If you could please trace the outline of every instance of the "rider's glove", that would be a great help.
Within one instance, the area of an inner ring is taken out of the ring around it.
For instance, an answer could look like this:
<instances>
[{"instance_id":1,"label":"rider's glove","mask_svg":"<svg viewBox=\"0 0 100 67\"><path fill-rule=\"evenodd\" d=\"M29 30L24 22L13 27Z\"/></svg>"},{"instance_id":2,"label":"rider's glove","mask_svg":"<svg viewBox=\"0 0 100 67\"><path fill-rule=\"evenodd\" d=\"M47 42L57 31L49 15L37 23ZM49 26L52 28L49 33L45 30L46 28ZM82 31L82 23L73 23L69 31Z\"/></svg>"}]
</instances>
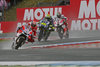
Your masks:
<instances>
[{"instance_id":1,"label":"rider's glove","mask_svg":"<svg viewBox=\"0 0 100 67\"><path fill-rule=\"evenodd\" d=\"M55 29L55 27L52 27L52 29Z\"/></svg>"},{"instance_id":2,"label":"rider's glove","mask_svg":"<svg viewBox=\"0 0 100 67\"><path fill-rule=\"evenodd\" d=\"M52 25L49 26L52 27Z\"/></svg>"}]
</instances>

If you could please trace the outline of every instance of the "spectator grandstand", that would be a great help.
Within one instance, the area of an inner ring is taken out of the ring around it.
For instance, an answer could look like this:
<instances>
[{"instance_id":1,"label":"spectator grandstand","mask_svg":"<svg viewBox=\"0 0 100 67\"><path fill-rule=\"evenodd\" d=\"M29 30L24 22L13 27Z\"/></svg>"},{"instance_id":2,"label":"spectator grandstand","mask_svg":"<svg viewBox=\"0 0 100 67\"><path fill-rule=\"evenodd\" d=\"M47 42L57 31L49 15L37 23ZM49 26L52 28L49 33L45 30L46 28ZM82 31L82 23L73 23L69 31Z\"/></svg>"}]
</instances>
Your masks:
<instances>
[{"instance_id":1,"label":"spectator grandstand","mask_svg":"<svg viewBox=\"0 0 100 67\"><path fill-rule=\"evenodd\" d=\"M6 11L14 5L15 5L19 2L23 0L0 0L0 21L4 21L4 17L5 13L4 15L5 11Z\"/></svg>"},{"instance_id":2,"label":"spectator grandstand","mask_svg":"<svg viewBox=\"0 0 100 67\"><path fill-rule=\"evenodd\" d=\"M3 21L4 19L4 9L7 9L7 2L4 0L0 0L0 21Z\"/></svg>"}]
</instances>

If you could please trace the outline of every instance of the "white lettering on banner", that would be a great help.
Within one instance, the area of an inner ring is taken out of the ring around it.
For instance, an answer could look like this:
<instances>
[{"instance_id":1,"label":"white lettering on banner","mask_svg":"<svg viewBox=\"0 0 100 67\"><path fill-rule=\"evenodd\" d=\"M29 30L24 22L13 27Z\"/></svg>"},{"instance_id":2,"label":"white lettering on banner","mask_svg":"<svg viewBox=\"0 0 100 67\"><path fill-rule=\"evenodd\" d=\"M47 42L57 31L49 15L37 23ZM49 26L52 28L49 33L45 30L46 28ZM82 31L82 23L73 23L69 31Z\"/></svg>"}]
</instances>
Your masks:
<instances>
[{"instance_id":1,"label":"white lettering on banner","mask_svg":"<svg viewBox=\"0 0 100 67\"><path fill-rule=\"evenodd\" d=\"M27 9L26 8L24 15L24 21L27 20L34 20L33 15L33 9L30 9L30 11Z\"/></svg>"},{"instance_id":2,"label":"white lettering on banner","mask_svg":"<svg viewBox=\"0 0 100 67\"><path fill-rule=\"evenodd\" d=\"M72 30L98 30L96 29L100 30L100 19L94 19L88 20L86 19L82 21L81 20L77 20L76 22L76 20L72 20L71 29Z\"/></svg>"},{"instance_id":3,"label":"white lettering on banner","mask_svg":"<svg viewBox=\"0 0 100 67\"><path fill-rule=\"evenodd\" d=\"M36 11L35 9L35 18L38 20L42 19L43 15L43 13L41 9L37 9ZM40 15L38 15L39 12Z\"/></svg>"},{"instance_id":4,"label":"white lettering on banner","mask_svg":"<svg viewBox=\"0 0 100 67\"><path fill-rule=\"evenodd\" d=\"M98 19L98 28L100 31L100 19Z\"/></svg>"},{"instance_id":5,"label":"white lettering on banner","mask_svg":"<svg viewBox=\"0 0 100 67\"><path fill-rule=\"evenodd\" d=\"M59 8L55 8L55 12L53 9L54 8L50 8L50 14L52 17L56 17L57 13L58 12L62 13L62 8L57 9ZM54 11L54 15L53 16L53 11Z\"/></svg>"},{"instance_id":6,"label":"white lettering on banner","mask_svg":"<svg viewBox=\"0 0 100 67\"><path fill-rule=\"evenodd\" d=\"M90 20L92 24L93 25L92 30L96 30L96 27L97 19L92 19Z\"/></svg>"},{"instance_id":7,"label":"white lettering on banner","mask_svg":"<svg viewBox=\"0 0 100 67\"><path fill-rule=\"evenodd\" d=\"M98 3L95 3L96 0L89 0L89 2L86 1L88 0L82 0L80 4L79 14L78 17L80 19L76 20L72 20L71 29L72 30L100 30L100 20L99 18L98 20L96 15L100 16L100 0L98 0ZM97 5L97 6L96 7L96 5ZM97 12L97 13L96 14L96 12Z\"/></svg>"},{"instance_id":8,"label":"white lettering on banner","mask_svg":"<svg viewBox=\"0 0 100 67\"><path fill-rule=\"evenodd\" d=\"M50 14L50 15L54 17L55 16L56 16L58 11L62 13L62 7L58 7L60 8L43 8L41 9L39 8L35 10L33 9L25 9L24 18L23 19L24 21L28 20L32 20L36 19L39 20L43 18L43 16L46 16L49 12Z\"/></svg>"},{"instance_id":9,"label":"white lettering on banner","mask_svg":"<svg viewBox=\"0 0 100 67\"><path fill-rule=\"evenodd\" d=\"M49 10L49 8L45 9L44 7L43 10L45 12L45 16L48 14Z\"/></svg>"},{"instance_id":10,"label":"white lettering on banner","mask_svg":"<svg viewBox=\"0 0 100 67\"><path fill-rule=\"evenodd\" d=\"M100 0L99 1L97 5L97 12L100 17Z\"/></svg>"},{"instance_id":11,"label":"white lettering on banner","mask_svg":"<svg viewBox=\"0 0 100 67\"><path fill-rule=\"evenodd\" d=\"M21 23L18 23L17 25L17 29L19 27L21 27Z\"/></svg>"},{"instance_id":12,"label":"white lettering on banner","mask_svg":"<svg viewBox=\"0 0 100 67\"><path fill-rule=\"evenodd\" d=\"M74 20L72 21L71 30L81 30L81 23L80 22L82 21L78 20L77 19L77 23L76 20Z\"/></svg>"},{"instance_id":13,"label":"white lettering on banner","mask_svg":"<svg viewBox=\"0 0 100 67\"><path fill-rule=\"evenodd\" d=\"M87 7L87 1L83 0L85 1L81 1L80 10L79 9L79 14L78 18L83 18L83 17L85 13L85 18L89 18L89 17L91 13L91 18L95 18L96 17L95 6L95 0L89 0L89 3ZM98 6L98 8L99 8L99 7Z\"/></svg>"},{"instance_id":14,"label":"white lettering on banner","mask_svg":"<svg viewBox=\"0 0 100 67\"><path fill-rule=\"evenodd\" d=\"M17 28L22 26L23 25L27 24L25 23L27 22L19 23L21 22L17 23Z\"/></svg>"},{"instance_id":15,"label":"white lettering on banner","mask_svg":"<svg viewBox=\"0 0 100 67\"><path fill-rule=\"evenodd\" d=\"M23 22L22 25L26 25L26 22Z\"/></svg>"},{"instance_id":16,"label":"white lettering on banner","mask_svg":"<svg viewBox=\"0 0 100 67\"><path fill-rule=\"evenodd\" d=\"M54 13L55 13L53 16L53 8L50 8L50 14L53 18L54 17L57 15L57 9L56 7Z\"/></svg>"},{"instance_id":17,"label":"white lettering on banner","mask_svg":"<svg viewBox=\"0 0 100 67\"><path fill-rule=\"evenodd\" d=\"M0 25L0 34L4 33L3 32L1 29L1 23Z\"/></svg>"},{"instance_id":18,"label":"white lettering on banner","mask_svg":"<svg viewBox=\"0 0 100 67\"><path fill-rule=\"evenodd\" d=\"M91 28L91 22L90 24L89 20L83 20L82 25L82 29L85 30L90 30Z\"/></svg>"}]
</instances>

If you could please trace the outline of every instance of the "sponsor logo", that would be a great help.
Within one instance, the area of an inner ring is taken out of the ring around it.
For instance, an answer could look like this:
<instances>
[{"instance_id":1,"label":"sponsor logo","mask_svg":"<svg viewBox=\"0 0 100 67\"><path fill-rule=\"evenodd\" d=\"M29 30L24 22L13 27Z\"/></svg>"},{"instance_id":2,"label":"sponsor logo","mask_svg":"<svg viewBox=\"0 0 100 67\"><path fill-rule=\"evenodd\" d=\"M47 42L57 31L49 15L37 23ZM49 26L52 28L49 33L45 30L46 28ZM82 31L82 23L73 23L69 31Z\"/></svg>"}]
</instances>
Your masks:
<instances>
[{"instance_id":1,"label":"sponsor logo","mask_svg":"<svg viewBox=\"0 0 100 67\"><path fill-rule=\"evenodd\" d=\"M88 0L82 0L80 4L79 15L78 16L78 20L72 20L71 26L71 30L100 30L100 19L97 19L98 16L100 16L100 0L99 0L96 5L95 1L97 0L89 0L89 2L86 1Z\"/></svg>"},{"instance_id":2,"label":"sponsor logo","mask_svg":"<svg viewBox=\"0 0 100 67\"><path fill-rule=\"evenodd\" d=\"M25 9L24 16L23 20L25 21L30 20L35 20L33 19L40 20L41 19L49 13L52 17L56 16L58 11L62 13L62 8L60 7L58 8L44 8L30 9Z\"/></svg>"}]
</instances>

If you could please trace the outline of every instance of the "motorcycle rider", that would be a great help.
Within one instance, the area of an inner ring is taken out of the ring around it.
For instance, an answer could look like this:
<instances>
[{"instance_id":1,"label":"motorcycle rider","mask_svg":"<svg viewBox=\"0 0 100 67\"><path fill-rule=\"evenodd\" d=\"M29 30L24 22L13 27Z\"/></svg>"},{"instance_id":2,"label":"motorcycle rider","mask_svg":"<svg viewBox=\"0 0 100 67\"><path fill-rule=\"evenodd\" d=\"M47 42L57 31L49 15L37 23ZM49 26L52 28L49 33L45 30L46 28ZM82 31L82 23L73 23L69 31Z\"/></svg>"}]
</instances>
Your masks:
<instances>
[{"instance_id":1,"label":"motorcycle rider","mask_svg":"<svg viewBox=\"0 0 100 67\"><path fill-rule=\"evenodd\" d=\"M63 24L65 25L64 32L66 32L68 28L67 25L69 24L65 21L69 19L62 14L60 13L62 12L57 12L57 14L55 18L54 17L55 21L58 21L59 19L63 19Z\"/></svg>"},{"instance_id":2,"label":"motorcycle rider","mask_svg":"<svg viewBox=\"0 0 100 67\"><path fill-rule=\"evenodd\" d=\"M32 21L31 23L31 27L32 31L34 34L34 39L36 36L37 26L35 21Z\"/></svg>"},{"instance_id":3,"label":"motorcycle rider","mask_svg":"<svg viewBox=\"0 0 100 67\"><path fill-rule=\"evenodd\" d=\"M20 33L24 32L29 35L27 35L28 37L27 41L30 42L34 42L34 36L37 36L36 35L36 31L37 27L36 29L36 24L32 22L30 23L25 23L27 24L20 26L22 27L18 27L17 32L17 34ZM33 34L34 31L34 35Z\"/></svg>"},{"instance_id":4,"label":"motorcycle rider","mask_svg":"<svg viewBox=\"0 0 100 67\"><path fill-rule=\"evenodd\" d=\"M54 27L54 21L52 17L51 18L50 14L48 14L40 21L39 26L40 27L42 22L43 24L45 20L46 21L49 21L45 24L49 24L47 25L52 28L52 30L53 32L55 28Z\"/></svg>"}]
</instances>

